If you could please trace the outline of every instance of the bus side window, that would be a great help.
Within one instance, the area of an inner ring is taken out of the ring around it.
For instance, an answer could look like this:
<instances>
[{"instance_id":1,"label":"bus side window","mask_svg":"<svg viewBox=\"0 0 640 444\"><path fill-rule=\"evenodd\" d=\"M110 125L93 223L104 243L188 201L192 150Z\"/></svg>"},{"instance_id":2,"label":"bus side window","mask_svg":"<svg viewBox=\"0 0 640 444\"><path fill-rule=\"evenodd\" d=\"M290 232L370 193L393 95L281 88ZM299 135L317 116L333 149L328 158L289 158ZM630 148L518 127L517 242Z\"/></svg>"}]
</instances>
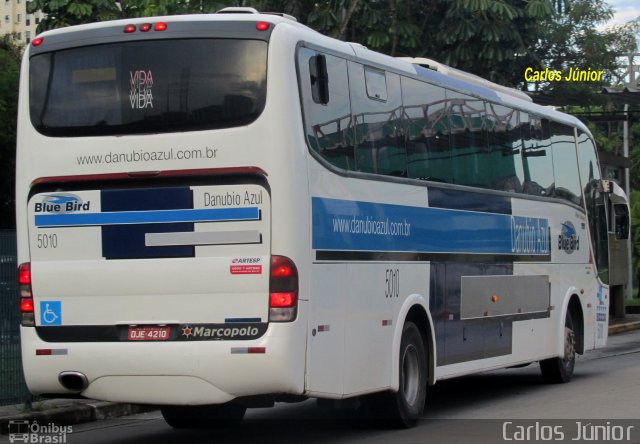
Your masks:
<instances>
[{"instance_id":1,"label":"bus side window","mask_svg":"<svg viewBox=\"0 0 640 444\"><path fill-rule=\"evenodd\" d=\"M326 105L329 101L329 81L326 62L326 55L318 54L309 58L309 68L312 96L315 103Z\"/></svg>"},{"instance_id":2,"label":"bus side window","mask_svg":"<svg viewBox=\"0 0 640 444\"><path fill-rule=\"evenodd\" d=\"M560 123L551 122L551 139L555 181L555 187L551 196L567 200L577 205L581 205L581 192L580 183L576 153L576 146L573 127L568 126Z\"/></svg>"},{"instance_id":3,"label":"bus side window","mask_svg":"<svg viewBox=\"0 0 640 444\"><path fill-rule=\"evenodd\" d=\"M444 88L437 87L414 79L403 77L402 82L403 119L407 142L407 175L411 178L447 183L452 183L452 176L449 135L449 117L446 111L446 93Z\"/></svg>"},{"instance_id":4,"label":"bus side window","mask_svg":"<svg viewBox=\"0 0 640 444\"><path fill-rule=\"evenodd\" d=\"M552 155L549 137L549 124L548 120L543 119L520 112L520 123L522 131L523 147L523 154L525 181L523 184L523 193L539 196L548 196L552 195L555 185Z\"/></svg>"},{"instance_id":5,"label":"bus side window","mask_svg":"<svg viewBox=\"0 0 640 444\"><path fill-rule=\"evenodd\" d=\"M495 190L518 193L522 193L522 185L524 181L524 173L522 163L522 141L518 124L518 111L504 106L491 103L487 103L487 117L489 148L482 167L491 180L491 188Z\"/></svg>"},{"instance_id":6,"label":"bus side window","mask_svg":"<svg viewBox=\"0 0 640 444\"><path fill-rule=\"evenodd\" d=\"M454 183L464 185L482 188L489 188L491 182L486 180L490 177L492 166L487 169L483 168L484 159L489 155L487 148L486 113L484 101L471 96L447 90L447 100L450 116L452 149L451 154Z\"/></svg>"},{"instance_id":7,"label":"bus side window","mask_svg":"<svg viewBox=\"0 0 640 444\"><path fill-rule=\"evenodd\" d=\"M353 118L355 124L356 144L356 171L399 177L407 177L407 161L406 150L402 125L402 106L400 76L396 74L365 66L359 63L349 62L349 79Z\"/></svg>"},{"instance_id":8,"label":"bus side window","mask_svg":"<svg viewBox=\"0 0 640 444\"><path fill-rule=\"evenodd\" d=\"M599 276L605 284L609 282L608 229L608 217L604 194L600 192L598 184L601 178L599 170L595 145L586 133L578 130L578 163L582 189L589 225L590 239Z\"/></svg>"},{"instance_id":9,"label":"bus side window","mask_svg":"<svg viewBox=\"0 0 640 444\"><path fill-rule=\"evenodd\" d=\"M345 59L326 54L319 54L315 51L305 48L300 48L298 55L298 62L300 90L305 126L306 139L310 148L324 159L336 167L347 170L355 170L353 137L353 130L348 82L347 63Z\"/></svg>"}]
</instances>

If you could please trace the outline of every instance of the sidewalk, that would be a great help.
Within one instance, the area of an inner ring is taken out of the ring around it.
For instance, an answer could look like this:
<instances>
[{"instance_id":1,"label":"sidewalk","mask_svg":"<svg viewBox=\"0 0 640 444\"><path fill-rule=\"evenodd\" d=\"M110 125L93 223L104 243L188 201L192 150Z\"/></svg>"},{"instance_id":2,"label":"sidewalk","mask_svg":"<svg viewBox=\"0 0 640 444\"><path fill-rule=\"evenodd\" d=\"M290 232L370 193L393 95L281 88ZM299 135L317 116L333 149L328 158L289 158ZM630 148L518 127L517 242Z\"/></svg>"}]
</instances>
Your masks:
<instances>
[{"instance_id":1,"label":"sidewalk","mask_svg":"<svg viewBox=\"0 0 640 444\"><path fill-rule=\"evenodd\" d=\"M23 404L4 406L0 406L0 435L8 434L9 421L22 421L37 422L41 424L71 425L105 419L130 415L154 410L154 406L146 406L81 399L51 399L32 403L32 410L25 412Z\"/></svg>"},{"instance_id":2,"label":"sidewalk","mask_svg":"<svg viewBox=\"0 0 640 444\"><path fill-rule=\"evenodd\" d=\"M640 314L628 314L622 319L615 319L610 321L609 328L609 335L611 335L633 330L640 329Z\"/></svg>"},{"instance_id":3,"label":"sidewalk","mask_svg":"<svg viewBox=\"0 0 640 444\"><path fill-rule=\"evenodd\" d=\"M0 435L7 435L9 421L36 421L42 424L54 423L59 426L76 424L110 418L130 415L154 410L154 406L128 404L86 400L51 399L34 403L31 411L25 413L23 405L0 406ZM610 321L609 330L609 335L640 329L640 314L629 314L623 319Z\"/></svg>"}]
</instances>

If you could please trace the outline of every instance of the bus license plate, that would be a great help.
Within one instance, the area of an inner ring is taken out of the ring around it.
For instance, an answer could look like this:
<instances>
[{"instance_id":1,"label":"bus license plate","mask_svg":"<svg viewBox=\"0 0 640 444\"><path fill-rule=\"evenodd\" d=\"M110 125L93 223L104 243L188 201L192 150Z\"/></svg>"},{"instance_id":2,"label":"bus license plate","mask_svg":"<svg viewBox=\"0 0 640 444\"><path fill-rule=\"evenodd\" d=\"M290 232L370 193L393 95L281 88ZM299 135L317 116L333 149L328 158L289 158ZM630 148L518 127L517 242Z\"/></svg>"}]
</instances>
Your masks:
<instances>
[{"instance_id":1,"label":"bus license plate","mask_svg":"<svg viewBox=\"0 0 640 444\"><path fill-rule=\"evenodd\" d=\"M161 327L159 326L135 326L137 327L130 326L128 332L128 340L133 341L164 341L169 339L170 333L170 327L166 326Z\"/></svg>"}]
</instances>

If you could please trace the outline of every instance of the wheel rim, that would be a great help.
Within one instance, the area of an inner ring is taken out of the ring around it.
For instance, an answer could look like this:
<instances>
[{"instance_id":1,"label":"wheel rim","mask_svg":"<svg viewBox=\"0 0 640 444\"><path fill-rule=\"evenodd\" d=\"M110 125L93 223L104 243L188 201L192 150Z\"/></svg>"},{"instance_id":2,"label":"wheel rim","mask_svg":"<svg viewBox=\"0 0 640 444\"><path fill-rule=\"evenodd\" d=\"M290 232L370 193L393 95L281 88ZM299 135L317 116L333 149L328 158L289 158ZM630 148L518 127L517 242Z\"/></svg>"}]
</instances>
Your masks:
<instances>
[{"instance_id":1,"label":"wheel rim","mask_svg":"<svg viewBox=\"0 0 640 444\"><path fill-rule=\"evenodd\" d=\"M410 405L414 405L419 395L419 389L420 373L418 352L414 345L410 344L405 350L403 355L402 366L403 380L402 391L406 402Z\"/></svg>"}]
</instances>

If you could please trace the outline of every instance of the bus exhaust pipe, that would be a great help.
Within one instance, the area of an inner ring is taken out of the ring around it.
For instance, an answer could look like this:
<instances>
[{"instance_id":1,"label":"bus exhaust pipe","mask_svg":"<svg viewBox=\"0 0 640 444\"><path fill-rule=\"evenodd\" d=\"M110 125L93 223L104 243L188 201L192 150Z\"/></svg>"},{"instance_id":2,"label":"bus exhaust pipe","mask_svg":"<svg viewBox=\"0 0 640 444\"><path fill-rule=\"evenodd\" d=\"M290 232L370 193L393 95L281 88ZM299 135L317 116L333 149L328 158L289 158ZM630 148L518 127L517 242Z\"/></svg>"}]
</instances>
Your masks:
<instances>
[{"instance_id":1,"label":"bus exhaust pipe","mask_svg":"<svg viewBox=\"0 0 640 444\"><path fill-rule=\"evenodd\" d=\"M59 373L58 379L61 385L66 389L73 392L82 392L88 385L88 379L83 373L75 371L67 371Z\"/></svg>"}]
</instances>

